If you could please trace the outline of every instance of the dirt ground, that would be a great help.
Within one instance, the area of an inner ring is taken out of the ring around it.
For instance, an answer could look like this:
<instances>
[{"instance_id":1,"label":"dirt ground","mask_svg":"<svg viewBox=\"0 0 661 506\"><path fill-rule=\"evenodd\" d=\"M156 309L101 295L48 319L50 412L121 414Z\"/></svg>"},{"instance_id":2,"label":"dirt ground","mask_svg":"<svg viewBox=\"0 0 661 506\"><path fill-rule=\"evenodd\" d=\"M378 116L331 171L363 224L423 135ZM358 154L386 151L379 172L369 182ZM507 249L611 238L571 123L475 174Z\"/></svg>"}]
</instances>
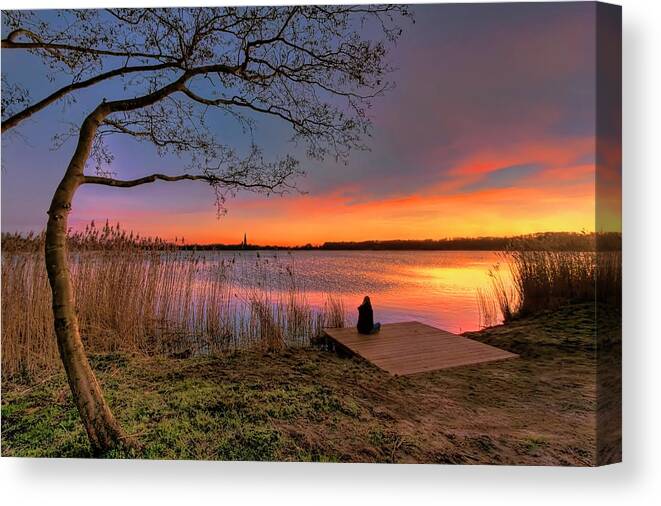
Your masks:
<instances>
[{"instance_id":1,"label":"dirt ground","mask_svg":"<svg viewBox=\"0 0 661 506\"><path fill-rule=\"evenodd\" d=\"M270 354L246 351L211 357L179 359L121 355L94 356L93 363L113 411L126 431L140 442L142 450L129 454L111 453L108 457L172 459L263 460L472 464L595 465L597 457L596 409L595 310L590 304L572 306L466 335L470 337L520 354L520 358L405 377L393 377L358 358L345 358L317 349L299 349ZM89 448L62 372L32 385L2 385L2 456L89 457ZM600 443L613 455L617 454L617 436ZM604 319L609 326L616 327L620 315Z\"/></svg>"}]
</instances>

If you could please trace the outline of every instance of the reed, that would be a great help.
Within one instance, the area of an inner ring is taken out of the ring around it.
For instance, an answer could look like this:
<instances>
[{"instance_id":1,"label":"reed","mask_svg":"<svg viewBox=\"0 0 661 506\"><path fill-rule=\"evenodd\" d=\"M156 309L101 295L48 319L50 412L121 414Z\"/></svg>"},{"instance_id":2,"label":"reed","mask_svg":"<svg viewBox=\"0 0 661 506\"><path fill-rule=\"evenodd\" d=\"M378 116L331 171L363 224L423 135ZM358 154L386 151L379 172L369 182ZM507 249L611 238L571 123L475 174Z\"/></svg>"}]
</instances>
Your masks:
<instances>
[{"instance_id":1,"label":"reed","mask_svg":"<svg viewBox=\"0 0 661 506\"><path fill-rule=\"evenodd\" d=\"M330 295L328 295L325 302L323 314L324 318L323 323L323 327L330 328L343 328L347 322L346 319L346 308L343 301Z\"/></svg>"},{"instance_id":2,"label":"reed","mask_svg":"<svg viewBox=\"0 0 661 506\"><path fill-rule=\"evenodd\" d=\"M214 253L180 250L177 245L152 238L143 238L127 232L116 226L97 227L93 223L83 231L70 234L70 266L82 336L87 350L92 353L125 352L171 355L213 353L242 348L256 348L273 351L290 346L304 346L321 333L322 327L344 325L344 307L329 294L323 308L316 310L307 301L304 291L297 284L293 260L274 269L268 263L281 261L257 256L254 267L246 257L219 259ZM60 366L53 326L51 296L43 259L43 235L2 234L2 363L3 379L31 378Z\"/></svg>"},{"instance_id":3,"label":"reed","mask_svg":"<svg viewBox=\"0 0 661 506\"><path fill-rule=\"evenodd\" d=\"M569 251L561 244L555 244L551 236L533 236L516 240L501 255L502 262L510 267L511 285L504 283L497 265L490 271L491 285L489 292L479 291L477 296L481 322L485 326L493 325L498 315L506 322L516 317L528 315L565 304L591 301L614 305L621 304L622 263L621 250L616 247L605 249L604 244L620 245L614 233L602 238L595 234L585 234L585 243L590 246L583 251Z\"/></svg>"},{"instance_id":4,"label":"reed","mask_svg":"<svg viewBox=\"0 0 661 506\"><path fill-rule=\"evenodd\" d=\"M490 285L488 289L477 289L477 297L479 316L479 323L480 327L488 327L512 320L518 311L519 305L519 295L510 282L503 279L503 275L500 264L496 264L487 273L490 280Z\"/></svg>"}]
</instances>

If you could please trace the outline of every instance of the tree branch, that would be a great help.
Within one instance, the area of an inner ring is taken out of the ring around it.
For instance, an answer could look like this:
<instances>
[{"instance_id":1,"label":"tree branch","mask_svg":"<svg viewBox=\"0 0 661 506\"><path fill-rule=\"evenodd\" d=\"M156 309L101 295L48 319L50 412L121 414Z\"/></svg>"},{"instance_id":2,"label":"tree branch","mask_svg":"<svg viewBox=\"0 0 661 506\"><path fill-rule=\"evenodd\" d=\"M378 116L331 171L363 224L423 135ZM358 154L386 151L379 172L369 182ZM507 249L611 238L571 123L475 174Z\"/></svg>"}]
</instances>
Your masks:
<instances>
[{"instance_id":1,"label":"tree branch","mask_svg":"<svg viewBox=\"0 0 661 506\"><path fill-rule=\"evenodd\" d=\"M77 90L86 88L103 81L114 77L131 73L140 72L156 71L174 67L178 64L175 63L166 63L157 65L134 66L130 67L125 66L100 74L86 80L70 84L61 88L42 100L18 112L5 120L1 124L1 132L3 133L9 129L14 127L24 120L66 95Z\"/></svg>"},{"instance_id":2,"label":"tree branch","mask_svg":"<svg viewBox=\"0 0 661 506\"><path fill-rule=\"evenodd\" d=\"M188 87L183 86L179 91L183 92L186 96L195 101L204 105L211 106L231 106L244 107L252 110L258 112L279 117L284 120L295 126L302 128L304 127L303 123L297 120L289 114L285 114L271 106L267 107L262 107L239 97L234 97L231 99L220 98L214 99L208 99L200 96L191 91Z\"/></svg>"},{"instance_id":3,"label":"tree branch","mask_svg":"<svg viewBox=\"0 0 661 506\"><path fill-rule=\"evenodd\" d=\"M173 182L185 180L199 180L204 181L212 185L222 185L230 187L239 187L249 189L259 189L267 191L275 191L282 183L280 180L273 183L248 183L234 179L229 179L212 175L197 175L185 174L174 176L170 176L163 174L157 173L147 176L131 180L121 180L109 177L95 176L83 176L82 180L82 184L96 184L115 187L128 188L138 186L145 184L152 183L158 180L169 182Z\"/></svg>"},{"instance_id":4,"label":"tree branch","mask_svg":"<svg viewBox=\"0 0 661 506\"><path fill-rule=\"evenodd\" d=\"M255 40L247 42L245 49L245 56L244 61L241 66L245 70L250 60L250 51L251 47L258 47L262 45L266 45L280 40L289 23L298 12L301 8L298 6L294 6L288 15L280 29L275 36L270 38L266 39Z\"/></svg>"},{"instance_id":5,"label":"tree branch","mask_svg":"<svg viewBox=\"0 0 661 506\"><path fill-rule=\"evenodd\" d=\"M174 176L170 176L158 173L136 179L130 180L121 180L109 177L93 176L83 176L83 184L96 184L124 188L128 188L150 183L160 180L170 182L174 182L184 180L202 180L211 184L218 182L216 176L195 175L185 174Z\"/></svg>"},{"instance_id":6,"label":"tree branch","mask_svg":"<svg viewBox=\"0 0 661 506\"><path fill-rule=\"evenodd\" d=\"M10 32L6 39L2 39L1 46L4 49L43 49L50 52L57 51L69 51L87 54L103 56L135 57L139 58L162 59L176 60L177 58L170 55L125 51L117 51L106 49L87 47L56 43L50 43L41 41L37 34L23 28L19 28ZM33 42L15 42L15 38L22 34L29 38Z\"/></svg>"}]
</instances>

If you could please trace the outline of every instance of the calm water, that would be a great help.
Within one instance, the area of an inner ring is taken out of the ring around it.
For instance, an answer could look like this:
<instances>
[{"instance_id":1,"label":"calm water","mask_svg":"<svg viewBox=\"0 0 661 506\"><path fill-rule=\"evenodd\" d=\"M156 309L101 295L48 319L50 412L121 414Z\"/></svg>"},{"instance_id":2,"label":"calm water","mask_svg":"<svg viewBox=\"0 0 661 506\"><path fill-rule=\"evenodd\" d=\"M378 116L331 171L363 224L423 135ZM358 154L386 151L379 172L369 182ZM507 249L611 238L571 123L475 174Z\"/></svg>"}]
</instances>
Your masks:
<instances>
[{"instance_id":1,"label":"calm water","mask_svg":"<svg viewBox=\"0 0 661 506\"><path fill-rule=\"evenodd\" d=\"M489 288L488 269L502 261L495 252L364 251L320 251L264 252L209 252L203 254L210 262L234 260L234 283L239 289L262 285L275 291L286 290L294 283L297 288L305 292L308 301L313 307L321 308L328 292L344 301L350 319L353 323L357 317L357 308L364 295L370 295L375 313L375 320L383 323L416 320L456 332L479 329L479 315L476 293L478 288ZM507 274L508 270L501 267L502 274Z\"/></svg>"}]
</instances>

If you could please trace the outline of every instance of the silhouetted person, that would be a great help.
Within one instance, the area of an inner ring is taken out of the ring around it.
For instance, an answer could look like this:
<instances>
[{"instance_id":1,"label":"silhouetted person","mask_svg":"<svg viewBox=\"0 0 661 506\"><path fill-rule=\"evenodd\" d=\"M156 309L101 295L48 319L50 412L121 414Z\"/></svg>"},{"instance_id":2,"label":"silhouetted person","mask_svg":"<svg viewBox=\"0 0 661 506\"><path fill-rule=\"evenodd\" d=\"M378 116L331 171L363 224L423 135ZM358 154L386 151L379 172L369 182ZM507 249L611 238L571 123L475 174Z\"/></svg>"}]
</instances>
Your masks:
<instances>
[{"instance_id":1,"label":"silhouetted person","mask_svg":"<svg viewBox=\"0 0 661 506\"><path fill-rule=\"evenodd\" d=\"M378 332L380 329L381 323L374 323L373 316L373 310L369 296L365 296L362 304L358 308L359 315L358 319L357 328L358 332L362 334L370 334Z\"/></svg>"}]
</instances>

